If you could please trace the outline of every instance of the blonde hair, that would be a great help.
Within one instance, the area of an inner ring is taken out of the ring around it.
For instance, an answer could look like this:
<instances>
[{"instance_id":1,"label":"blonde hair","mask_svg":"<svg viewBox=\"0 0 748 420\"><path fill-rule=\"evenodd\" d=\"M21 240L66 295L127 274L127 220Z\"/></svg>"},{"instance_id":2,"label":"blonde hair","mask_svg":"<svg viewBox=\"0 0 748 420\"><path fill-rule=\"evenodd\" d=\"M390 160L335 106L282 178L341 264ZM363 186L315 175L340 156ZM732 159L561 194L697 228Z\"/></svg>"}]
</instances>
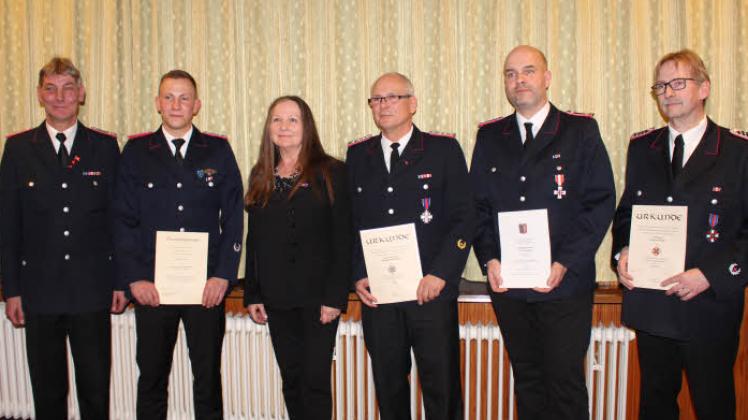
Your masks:
<instances>
[{"instance_id":1,"label":"blonde hair","mask_svg":"<svg viewBox=\"0 0 748 420\"><path fill-rule=\"evenodd\" d=\"M80 72L73 64L70 59L63 57L53 57L50 61L43 66L39 72L38 87L42 86L45 78L54 75L68 75L72 77L78 85L82 84L82 80Z\"/></svg>"},{"instance_id":2,"label":"blonde hair","mask_svg":"<svg viewBox=\"0 0 748 420\"><path fill-rule=\"evenodd\" d=\"M677 68L680 64L684 64L690 67L692 73L692 77L700 83L706 81L710 81L709 74L703 61L694 51L687 49L683 49L678 51L667 54L659 60L654 70L653 80L656 84L660 68L667 62L674 62Z\"/></svg>"}]
</instances>

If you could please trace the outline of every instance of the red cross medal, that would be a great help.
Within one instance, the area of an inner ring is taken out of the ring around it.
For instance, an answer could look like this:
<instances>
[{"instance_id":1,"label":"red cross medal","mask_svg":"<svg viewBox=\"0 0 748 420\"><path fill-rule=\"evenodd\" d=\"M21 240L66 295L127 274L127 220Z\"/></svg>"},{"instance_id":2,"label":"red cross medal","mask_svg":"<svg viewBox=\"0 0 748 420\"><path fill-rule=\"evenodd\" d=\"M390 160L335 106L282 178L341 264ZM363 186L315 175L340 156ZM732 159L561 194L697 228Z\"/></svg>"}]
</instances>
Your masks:
<instances>
[{"instance_id":1,"label":"red cross medal","mask_svg":"<svg viewBox=\"0 0 748 420\"><path fill-rule=\"evenodd\" d=\"M429 209L430 205L430 198L424 198L420 201L422 201L422 205L424 209L423 213L419 216L425 225L426 224L430 223L434 216L430 213Z\"/></svg>"},{"instance_id":2,"label":"red cross medal","mask_svg":"<svg viewBox=\"0 0 748 420\"><path fill-rule=\"evenodd\" d=\"M554 177L555 182L557 185L557 187L553 192L557 199L562 199L566 194L566 190L564 190L563 186L565 179L564 174L555 174Z\"/></svg>"},{"instance_id":3,"label":"red cross medal","mask_svg":"<svg viewBox=\"0 0 748 420\"><path fill-rule=\"evenodd\" d=\"M711 243L716 242L719 237L719 232L715 228L718 223L719 217L717 214L710 213L709 216L708 221L710 229L706 234L706 239Z\"/></svg>"}]
</instances>

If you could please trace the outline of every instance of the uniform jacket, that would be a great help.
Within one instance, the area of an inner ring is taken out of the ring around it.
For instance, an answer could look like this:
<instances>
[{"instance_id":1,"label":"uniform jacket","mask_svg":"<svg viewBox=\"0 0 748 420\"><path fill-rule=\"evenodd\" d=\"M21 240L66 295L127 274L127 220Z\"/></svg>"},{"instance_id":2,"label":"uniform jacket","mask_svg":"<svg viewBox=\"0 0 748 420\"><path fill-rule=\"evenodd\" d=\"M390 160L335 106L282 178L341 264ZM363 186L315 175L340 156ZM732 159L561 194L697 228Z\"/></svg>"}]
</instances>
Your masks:
<instances>
[{"instance_id":1,"label":"uniform jacket","mask_svg":"<svg viewBox=\"0 0 748 420\"><path fill-rule=\"evenodd\" d=\"M471 167L471 179L475 195L478 225L474 248L481 267L485 271L485 264L493 257L501 261L498 212L540 209L548 210L552 262L562 263L568 270L559 286L546 295L529 289L511 289L506 296L531 301L554 300L592 292L595 284L595 254L607 230L615 209L615 189L610 162L595 120L591 117L561 112L552 105L549 113L537 135L524 150L515 114L482 124L478 131Z\"/></svg>"},{"instance_id":2,"label":"uniform jacket","mask_svg":"<svg viewBox=\"0 0 748 420\"><path fill-rule=\"evenodd\" d=\"M628 149L625 189L618 207L613 227L614 243L612 253L616 254L629 243L630 223L632 205L668 205L687 206L687 236L685 269L699 268L710 283L710 288L688 302L681 301L676 295L666 296L664 291L645 289L624 290L623 320L629 327L666 337L681 339L712 337L737 334L743 312L744 288L748 279L744 271L748 257L748 142L709 120L705 134L674 182L670 173L669 130L665 127L633 137Z\"/></svg>"},{"instance_id":3,"label":"uniform jacket","mask_svg":"<svg viewBox=\"0 0 748 420\"><path fill-rule=\"evenodd\" d=\"M334 200L330 204L325 184L321 176L315 178L316 188L308 183L302 184L290 199L284 193L274 192L266 206L254 205L248 208L248 231L246 245L245 285L244 304L261 303L270 307L283 309L323 305L344 310L347 306L351 272L351 205L345 168L342 162L336 161L331 171Z\"/></svg>"},{"instance_id":4,"label":"uniform jacket","mask_svg":"<svg viewBox=\"0 0 748 420\"><path fill-rule=\"evenodd\" d=\"M225 138L201 132L195 127L182 166L178 165L160 128L156 132L131 137L123 151L115 192L115 246L120 267L121 281L124 287L137 280L153 280L156 231L168 231L209 232L208 277L221 277L235 284L240 256L243 231L243 197L241 176L233 153L228 142Z\"/></svg>"},{"instance_id":5,"label":"uniform jacket","mask_svg":"<svg viewBox=\"0 0 748 420\"><path fill-rule=\"evenodd\" d=\"M381 144L381 134L349 146L346 160L353 204L354 247L353 252L353 282L368 277L358 232L362 230L411 223L415 223L423 275L432 274L447 282L438 299L444 300L456 298L459 284L469 251L473 228L473 207L465 158L459 145L454 138L423 132L414 126L412 137L402 153L399 162L393 166L392 172L387 171ZM421 217L424 212L425 199L432 218L427 224Z\"/></svg>"},{"instance_id":6,"label":"uniform jacket","mask_svg":"<svg viewBox=\"0 0 748 420\"><path fill-rule=\"evenodd\" d=\"M111 226L111 209L112 187L116 173L119 151L116 136L87 128L79 122L70 156L72 161L68 169L62 169L44 123L33 129L11 136L7 139L0 169L0 225L1 229L3 294L7 297L21 296L24 310L35 313L73 313L103 310L110 308L115 280Z\"/></svg>"}]
</instances>

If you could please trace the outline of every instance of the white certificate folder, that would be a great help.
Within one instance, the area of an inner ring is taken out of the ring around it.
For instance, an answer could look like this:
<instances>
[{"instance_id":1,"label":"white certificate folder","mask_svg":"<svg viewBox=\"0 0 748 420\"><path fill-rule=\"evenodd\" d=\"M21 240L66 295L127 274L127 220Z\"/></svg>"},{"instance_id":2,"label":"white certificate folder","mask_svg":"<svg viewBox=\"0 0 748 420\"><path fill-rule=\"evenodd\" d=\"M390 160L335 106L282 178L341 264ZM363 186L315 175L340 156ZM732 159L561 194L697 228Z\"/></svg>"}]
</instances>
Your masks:
<instances>
[{"instance_id":1,"label":"white certificate folder","mask_svg":"<svg viewBox=\"0 0 748 420\"><path fill-rule=\"evenodd\" d=\"M551 255L549 229L547 209L504 212L498 213L501 256L501 266L502 288L542 288L547 287L547 281L550 274Z\"/></svg>"},{"instance_id":2,"label":"white certificate folder","mask_svg":"<svg viewBox=\"0 0 748 420\"><path fill-rule=\"evenodd\" d=\"M370 291L379 304L393 303L416 300L416 293L418 285L423 276L415 224L406 224L360 231L360 235L369 282Z\"/></svg>"},{"instance_id":3,"label":"white certificate folder","mask_svg":"<svg viewBox=\"0 0 748 420\"><path fill-rule=\"evenodd\" d=\"M667 206L633 205L632 209L629 245L628 270L632 277L635 287L665 290L669 287L660 286L661 282L670 277L684 271L686 251L687 225L687 206Z\"/></svg>"},{"instance_id":4,"label":"white certificate folder","mask_svg":"<svg viewBox=\"0 0 748 420\"><path fill-rule=\"evenodd\" d=\"M154 278L156 288L159 294L159 300L161 304L201 304L203 292L207 278L208 248L209 233L203 232L185 232L157 231L156 237L155 273Z\"/></svg>"}]
</instances>

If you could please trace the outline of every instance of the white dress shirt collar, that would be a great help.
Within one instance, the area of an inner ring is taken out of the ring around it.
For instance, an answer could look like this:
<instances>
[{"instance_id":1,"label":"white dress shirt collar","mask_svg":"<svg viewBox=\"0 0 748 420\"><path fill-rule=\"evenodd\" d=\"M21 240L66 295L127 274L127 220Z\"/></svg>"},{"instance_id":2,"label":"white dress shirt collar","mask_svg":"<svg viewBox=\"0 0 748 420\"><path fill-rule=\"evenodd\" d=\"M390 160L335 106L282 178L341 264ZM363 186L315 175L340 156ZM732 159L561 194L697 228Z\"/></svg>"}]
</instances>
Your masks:
<instances>
[{"instance_id":1,"label":"white dress shirt collar","mask_svg":"<svg viewBox=\"0 0 748 420\"><path fill-rule=\"evenodd\" d=\"M672 126L668 125L669 131L669 148L671 159L673 154L675 138L679 135L683 136L684 143L683 164L684 166L699 144L705 133L707 128L708 122L706 114L703 119L694 127L681 133L674 129Z\"/></svg>"},{"instance_id":2,"label":"white dress shirt collar","mask_svg":"<svg viewBox=\"0 0 748 420\"><path fill-rule=\"evenodd\" d=\"M532 128L533 138L537 137L537 135L542 126L550 111L550 102L547 100L545 104L538 112L528 119L523 116L518 112L515 112L517 122L521 138L523 145L525 142L526 132L524 124L529 122L533 124Z\"/></svg>"},{"instance_id":3,"label":"white dress shirt collar","mask_svg":"<svg viewBox=\"0 0 748 420\"><path fill-rule=\"evenodd\" d=\"M173 143L172 140L179 138L182 138L185 142L181 148L182 156L185 159L188 148L194 129L195 128L191 126L189 130L181 137L176 137L172 135L162 126L161 129L163 134L170 149L172 155L176 155L176 147Z\"/></svg>"},{"instance_id":4,"label":"white dress shirt collar","mask_svg":"<svg viewBox=\"0 0 748 420\"><path fill-rule=\"evenodd\" d=\"M381 139L380 141L384 156L385 164L389 173L390 171L390 159L392 150L391 145L394 141L389 139L382 133ZM412 136L414 129L412 125L411 126L410 131L397 141L401 146L397 149L401 157L405 149Z\"/></svg>"},{"instance_id":5,"label":"white dress shirt collar","mask_svg":"<svg viewBox=\"0 0 748 420\"><path fill-rule=\"evenodd\" d=\"M67 137L64 143L69 155L72 150L73 145L75 137L77 133L78 122L77 121L70 127L62 131L56 129L47 123L45 123L46 128L52 144L55 151L55 153L59 153L59 148L60 142L56 138L57 134L61 132Z\"/></svg>"}]
</instances>

